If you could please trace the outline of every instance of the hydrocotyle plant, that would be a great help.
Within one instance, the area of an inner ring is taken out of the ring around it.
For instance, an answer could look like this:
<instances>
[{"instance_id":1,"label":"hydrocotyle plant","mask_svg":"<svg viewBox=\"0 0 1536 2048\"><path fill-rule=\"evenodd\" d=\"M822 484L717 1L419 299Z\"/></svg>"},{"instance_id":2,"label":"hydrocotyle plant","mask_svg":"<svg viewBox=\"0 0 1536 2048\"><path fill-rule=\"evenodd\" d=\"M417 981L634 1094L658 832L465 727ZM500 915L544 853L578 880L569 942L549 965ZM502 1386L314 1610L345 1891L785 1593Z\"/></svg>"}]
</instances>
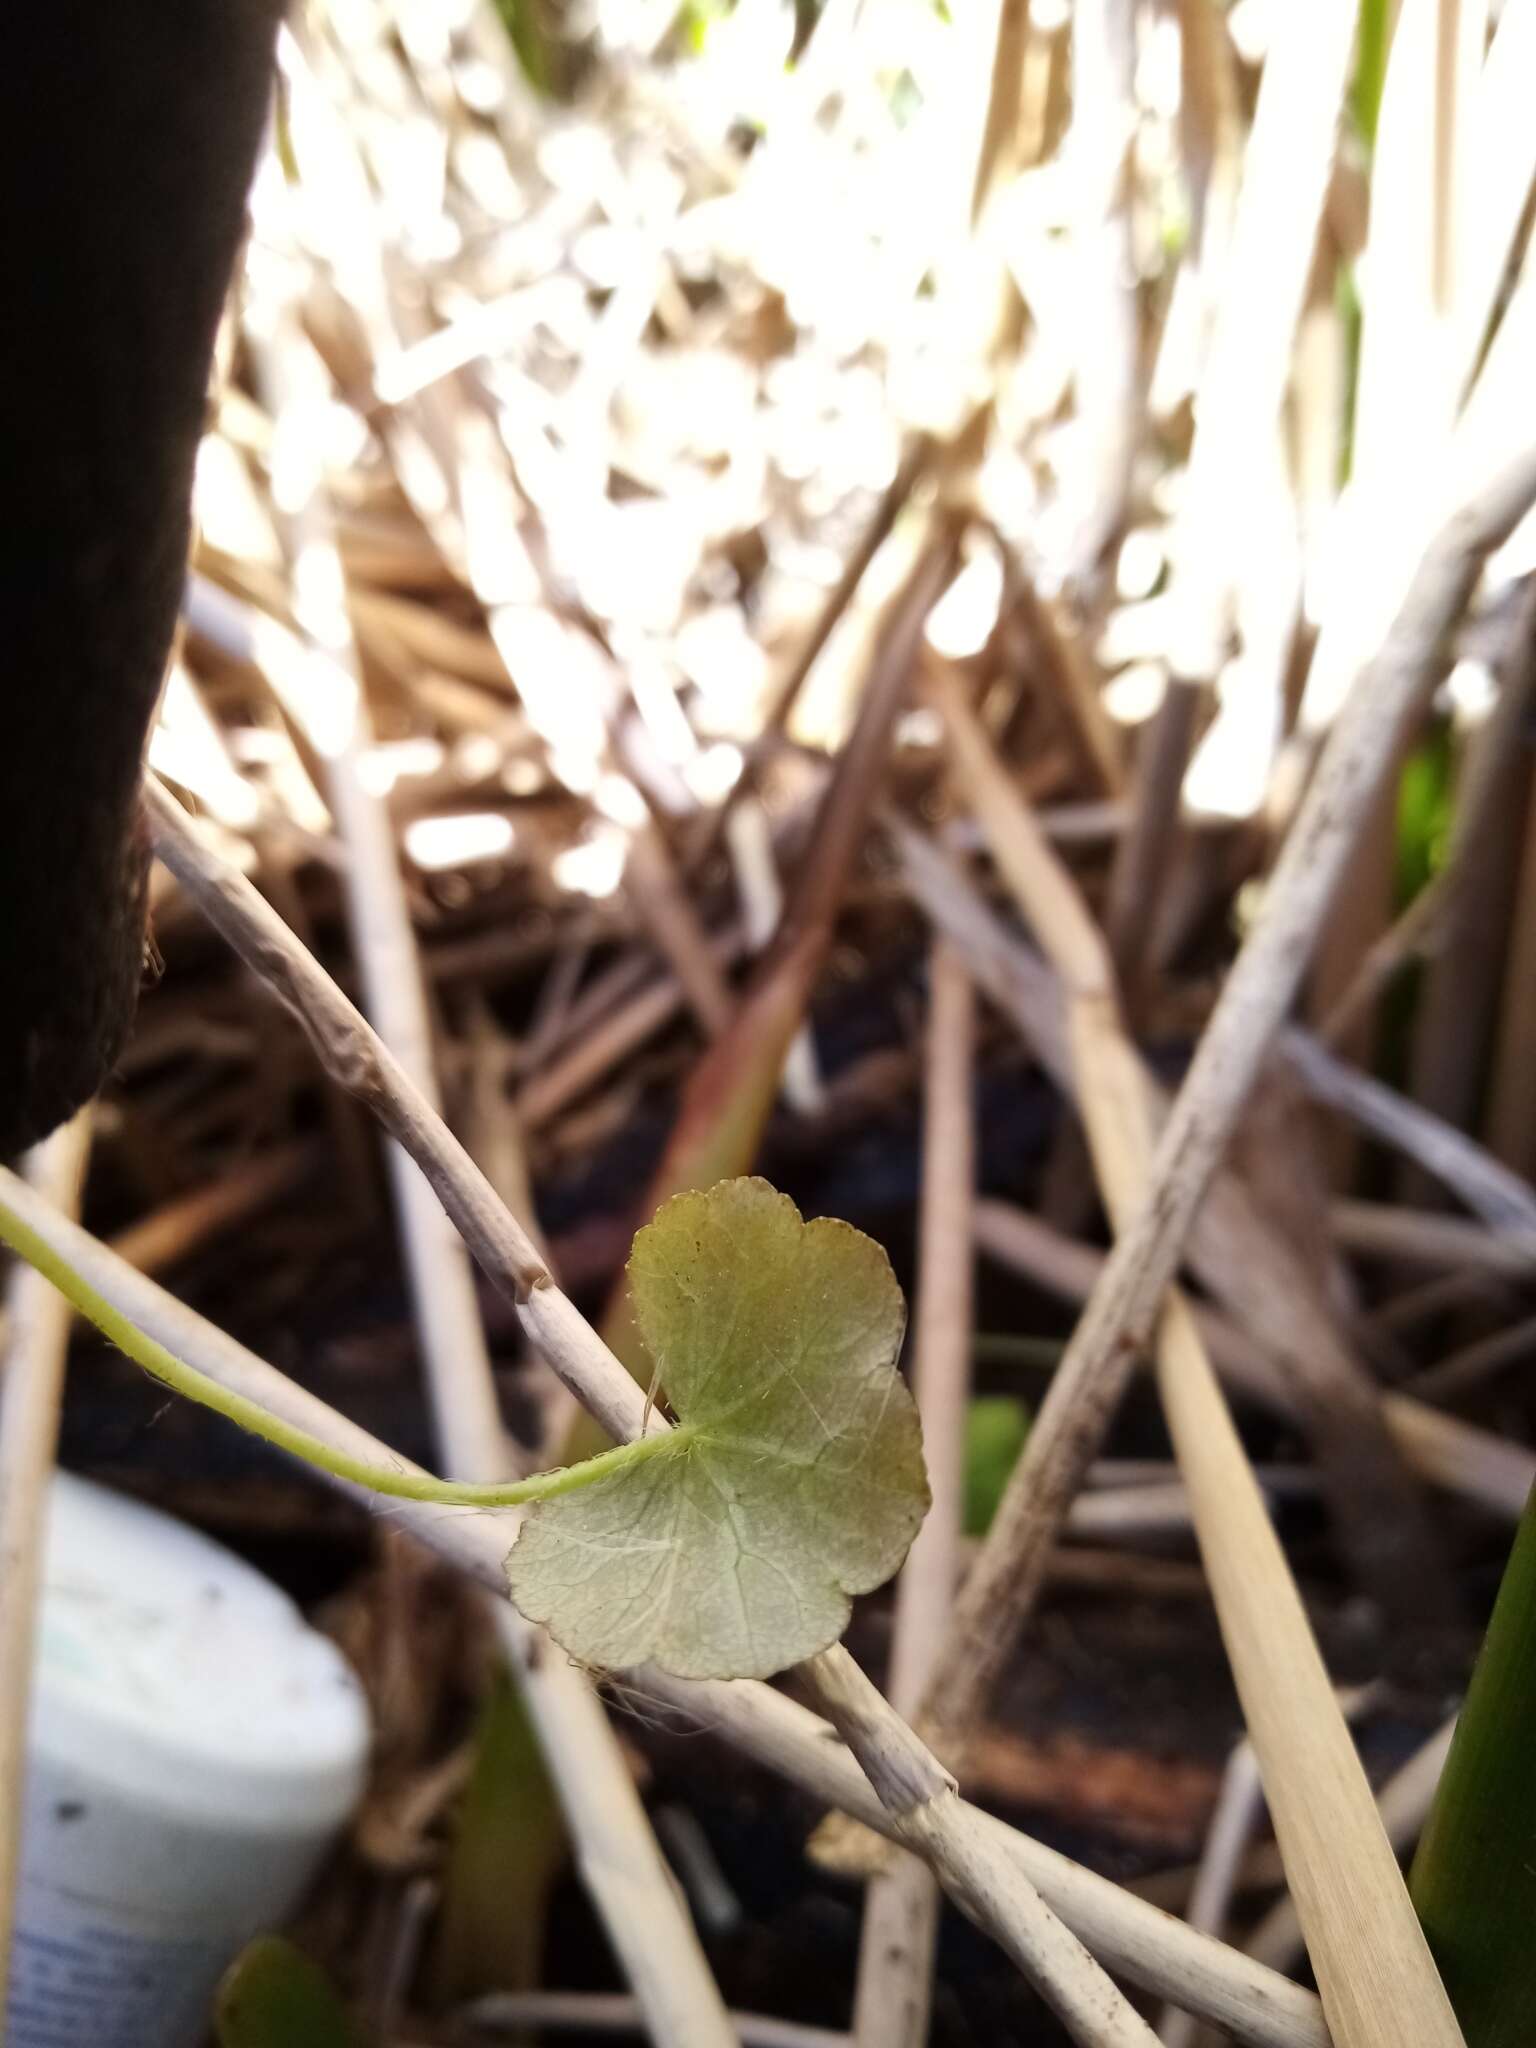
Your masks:
<instances>
[{"instance_id":1,"label":"hydrocotyle plant","mask_svg":"<svg viewBox=\"0 0 1536 2048\"><path fill-rule=\"evenodd\" d=\"M929 1503L917 1412L897 1368L906 1310L884 1250L850 1225L826 1218L805 1223L792 1201L755 1177L674 1198L637 1234L627 1269L636 1316L674 1422L579 1464L500 1485L460 1485L351 1458L206 1377L131 1323L0 1199L0 1238L53 1282L77 1310L156 1379L320 1470L380 1494L453 1506L527 1509L506 1565L513 1601L581 1661L616 1670L647 1662L680 1677L763 1677L819 1652L842 1635L854 1596L877 1587L900 1566Z\"/></svg>"}]
</instances>

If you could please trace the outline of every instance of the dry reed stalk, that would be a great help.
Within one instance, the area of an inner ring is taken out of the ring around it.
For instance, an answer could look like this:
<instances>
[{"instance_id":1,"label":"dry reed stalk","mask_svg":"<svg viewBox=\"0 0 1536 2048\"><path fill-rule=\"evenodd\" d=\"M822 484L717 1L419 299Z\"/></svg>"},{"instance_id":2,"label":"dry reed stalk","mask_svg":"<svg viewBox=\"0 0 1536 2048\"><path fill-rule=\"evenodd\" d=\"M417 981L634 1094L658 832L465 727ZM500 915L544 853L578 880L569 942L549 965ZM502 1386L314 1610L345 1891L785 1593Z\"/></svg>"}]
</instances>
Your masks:
<instances>
[{"instance_id":1,"label":"dry reed stalk","mask_svg":"<svg viewBox=\"0 0 1536 2048\"><path fill-rule=\"evenodd\" d=\"M1265 1504L1220 1393L1193 1314L1181 1292L1169 1290L1154 1337L1157 1377L1232 1668L1332 2033L1340 2048L1398 2048L1407 2039L1459 2048L1459 2029L1414 1913ZM1005 879L1062 977L1067 1001L1066 1026L1093 1158L1111 1221L1123 1232L1144 1209L1155 1182L1152 1117L1139 1062L1121 1024L1108 949L1070 879L1003 774L957 693L949 691L943 706L959 780L977 810ZM961 1594L949 1640L969 1653L987 1630L1014 1641L1038 1572L1136 1356L1127 1346L1116 1378L1100 1378L1089 1401L1067 1382L1065 1359L1040 1410L982 1556ZM936 1721L941 1734L956 1724L942 1719L949 1688L939 1686Z\"/></svg>"},{"instance_id":2,"label":"dry reed stalk","mask_svg":"<svg viewBox=\"0 0 1536 2048\"><path fill-rule=\"evenodd\" d=\"M6 1278L6 1331L0 1389L0 1695L0 2034L3 2038L19 1882L29 1708L43 1562L48 1485L54 1467L72 1313L66 1300L39 1274L18 1260ZM89 1106L26 1155L26 1181L45 1202L67 1216L77 1213L90 1149L91 1113Z\"/></svg>"},{"instance_id":3,"label":"dry reed stalk","mask_svg":"<svg viewBox=\"0 0 1536 2048\"><path fill-rule=\"evenodd\" d=\"M1195 685L1214 680L1234 592L1257 569L1237 552L1253 540L1235 511L1248 501L1252 476L1264 468L1290 375L1292 355L1337 148L1338 129L1354 36L1354 24L1326 0L1304 0L1277 17L1243 158L1231 244L1222 267L1210 349L1196 388L1196 431L1174 543L1177 643L1171 650L1175 672Z\"/></svg>"},{"instance_id":4,"label":"dry reed stalk","mask_svg":"<svg viewBox=\"0 0 1536 2048\"><path fill-rule=\"evenodd\" d=\"M488 1994L455 2011L452 2023L469 2041L480 2037L521 2039L531 2032L572 2033L645 2037L646 2019L637 2001L622 1994L536 1990ZM729 2016L742 2048L849 2048L850 2036L836 2030L779 2019L754 2012L732 2011Z\"/></svg>"},{"instance_id":5,"label":"dry reed stalk","mask_svg":"<svg viewBox=\"0 0 1536 2048\"><path fill-rule=\"evenodd\" d=\"M156 1273L202 1250L210 1242L252 1218L295 1187L316 1162L316 1149L303 1141L282 1145L232 1166L218 1178L176 1197L123 1229L110 1241L118 1255L145 1271Z\"/></svg>"},{"instance_id":6,"label":"dry reed stalk","mask_svg":"<svg viewBox=\"0 0 1536 2048\"><path fill-rule=\"evenodd\" d=\"M1137 118L1134 94L1135 18L1132 0L1080 0L1074 14L1071 52L1073 117L1064 152L1071 169L1073 300L1077 345L1074 375L1079 455L1064 489L1071 501L1072 528L1061 566L1061 581L1076 587L1096 582L1105 558L1123 530L1143 407L1139 321L1130 220L1131 153Z\"/></svg>"},{"instance_id":7,"label":"dry reed stalk","mask_svg":"<svg viewBox=\"0 0 1536 2048\"><path fill-rule=\"evenodd\" d=\"M1428 1815L1456 1726L1453 1716L1399 1768L1383 1787L1377 1802L1383 1830L1398 1857L1412 1851ZM1249 1954L1277 1969L1291 1970L1300 1959L1304 1944L1295 1901L1285 1895L1272 1906L1244 1945Z\"/></svg>"},{"instance_id":8,"label":"dry reed stalk","mask_svg":"<svg viewBox=\"0 0 1536 2048\"><path fill-rule=\"evenodd\" d=\"M1522 8L1484 61L1487 0L1405 0L1392 40L1375 139L1366 260L1361 267L1363 325L1353 426L1353 463L1342 543L1330 570L1321 628L1307 683L1302 718L1311 733L1327 726L1356 666L1379 637L1404 591L1447 489L1465 493L1469 468L1458 456L1477 408L1477 388L1462 406L1490 322L1531 177L1531 144L1523 104L1529 73L1530 24ZM1328 917L1318 950L1317 1008L1326 1015L1389 921L1393 837L1391 804L1384 795L1374 807L1349 890ZM1499 462L1515 421L1530 421L1523 393L1506 413L1491 461ZM1492 470L1474 461L1469 473L1481 482ZM1350 1045L1351 1053L1368 1058L1370 1045Z\"/></svg>"},{"instance_id":9,"label":"dry reed stalk","mask_svg":"<svg viewBox=\"0 0 1536 2048\"><path fill-rule=\"evenodd\" d=\"M1418 1525L1418 1509L1371 1438L1379 1429L1372 1383L1342 1338L1319 1271L1251 1195L1232 1164L1221 1167L1192 1229L1188 1260L1203 1283L1245 1327L1256 1332L1276 1363L1291 1408L1299 1411L1318 1440L1342 1538L1360 1581L1396 1620L1416 1627L1424 1598L1449 1589L1441 1558ZM1000 926L964 880L919 837L897 826L909 885L931 916L961 944L982 987L1018 1025L1063 1093L1076 1101L1081 1090L1061 1017L1063 995L1054 973L1030 950ZM1155 1118L1166 1114L1165 1097L1143 1065L1141 1087Z\"/></svg>"},{"instance_id":10,"label":"dry reed stalk","mask_svg":"<svg viewBox=\"0 0 1536 2048\"><path fill-rule=\"evenodd\" d=\"M915 1714L959 1579L965 1427L974 1318L972 1211L975 1169L972 1088L974 998L964 964L942 937L930 951L930 999L925 1074L918 1272L912 1347L912 1386L920 1413L932 1504L897 1582L887 1693L898 1714ZM853 2022L856 2048L922 2048L928 2038L939 1894L932 1872L922 1861L904 1857L873 1874L866 1887Z\"/></svg>"},{"instance_id":11,"label":"dry reed stalk","mask_svg":"<svg viewBox=\"0 0 1536 2048\"><path fill-rule=\"evenodd\" d=\"M642 1222L670 1195L748 1171L781 1082L784 1060L805 1019L807 1005L832 943L840 904L865 831L896 717L904 701L926 618L954 571L962 517L946 505L928 515L927 532L906 577L890 601L871 654L869 675L856 723L821 800L811 836L778 928L739 1004L730 1028L706 1048L684 1086L665 1150L639 1208ZM621 1282L602 1321L606 1344L642 1377L649 1378Z\"/></svg>"}]
</instances>

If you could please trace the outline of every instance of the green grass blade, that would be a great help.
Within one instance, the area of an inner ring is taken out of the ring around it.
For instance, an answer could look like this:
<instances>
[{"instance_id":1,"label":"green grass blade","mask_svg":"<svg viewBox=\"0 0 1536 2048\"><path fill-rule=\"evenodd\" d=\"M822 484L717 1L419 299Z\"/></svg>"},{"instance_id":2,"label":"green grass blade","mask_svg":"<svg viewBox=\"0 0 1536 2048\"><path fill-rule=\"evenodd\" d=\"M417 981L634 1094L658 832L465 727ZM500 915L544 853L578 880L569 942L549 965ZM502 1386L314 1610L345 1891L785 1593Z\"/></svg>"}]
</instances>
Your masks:
<instances>
[{"instance_id":1,"label":"green grass blade","mask_svg":"<svg viewBox=\"0 0 1536 2048\"><path fill-rule=\"evenodd\" d=\"M1536 2039L1536 1498L1534 1492L1522 1519L1411 1878L1412 1897L1470 2048L1529 2048Z\"/></svg>"}]
</instances>

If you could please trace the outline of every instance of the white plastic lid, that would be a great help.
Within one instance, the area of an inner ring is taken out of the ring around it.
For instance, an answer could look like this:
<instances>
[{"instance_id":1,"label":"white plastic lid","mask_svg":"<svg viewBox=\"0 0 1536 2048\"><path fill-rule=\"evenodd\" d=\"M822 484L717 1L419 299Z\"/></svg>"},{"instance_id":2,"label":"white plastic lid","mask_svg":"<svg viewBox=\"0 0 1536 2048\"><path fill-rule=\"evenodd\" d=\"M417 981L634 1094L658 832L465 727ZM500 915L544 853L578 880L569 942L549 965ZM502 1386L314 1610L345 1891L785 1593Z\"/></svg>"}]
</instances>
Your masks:
<instances>
[{"instance_id":1,"label":"white plastic lid","mask_svg":"<svg viewBox=\"0 0 1536 2048\"><path fill-rule=\"evenodd\" d=\"M330 1833L344 1820L360 1796L370 1726L361 1686L338 1650L307 1624L292 1602L255 1569L201 1534L166 1515L65 1473L56 1473L50 1497L29 1736L33 1755L95 1774L127 1796L189 1820L214 1822L251 1833Z\"/></svg>"}]
</instances>

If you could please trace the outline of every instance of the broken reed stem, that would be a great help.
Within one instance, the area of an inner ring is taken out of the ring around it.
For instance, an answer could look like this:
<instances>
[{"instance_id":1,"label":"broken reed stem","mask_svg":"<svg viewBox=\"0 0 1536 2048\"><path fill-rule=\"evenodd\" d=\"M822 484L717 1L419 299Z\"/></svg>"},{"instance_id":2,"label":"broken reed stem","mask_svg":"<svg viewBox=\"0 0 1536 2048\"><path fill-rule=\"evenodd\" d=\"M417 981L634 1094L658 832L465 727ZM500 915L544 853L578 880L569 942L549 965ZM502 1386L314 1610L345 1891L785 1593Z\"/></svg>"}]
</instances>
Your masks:
<instances>
[{"instance_id":1,"label":"broken reed stem","mask_svg":"<svg viewBox=\"0 0 1536 2048\"><path fill-rule=\"evenodd\" d=\"M1023 1881L998 1844L981 1831L957 1825L961 1804L956 1783L911 1730L894 1715L878 1690L840 1646L801 1666L829 1719L859 1761L893 1823L897 1839L921 1853L959 1910L993 1935L1083 2048L1151 2048L1157 2038L1031 1885Z\"/></svg>"},{"instance_id":2,"label":"broken reed stem","mask_svg":"<svg viewBox=\"0 0 1536 2048\"><path fill-rule=\"evenodd\" d=\"M964 1446L974 1309L972 1224L975 1166L972 1094L974 999L965 965L947 940L939 938L930 951L930 999L925 1071L918 1265L912 1352L912 1385L920 1416L932 1502L897 1581L888 1692L898 1714L915 1714L950 1610L960 1572ZM856 2048L923 2048L928 2038L939 1894L932 1870L919 1860L904 1857L877 1871L866 1884L853 2022Z\"/></svg>"},{"instance_id":3,"label":"broken reed stem","mask_svg":"<svg viewBox=\"0 0 1536 2048\"><path fill-rule=\"evenodd\" d=\"M330 979L250 886L206 848L174 802L151 779L146 785L146 812L155 849L251 967L300 1018L328 1071L366 1102L422 1168L467 1243L492 1279L510 1295L529 1339L606 1430L623 1443L663 1425L649 1412L641 1389L557 1287L527 1233L508 1214L473 1161L442 1124L403 1068ZM987 1913L987 1928L1016 1959L1049 1958L1041 1988L1075 2030L1100 2024L1104 2012L1123 2012L1127 2025L1141 2024L1093 1959L1022 1876L999 1888L951 1818L953 1803L936 1788L953 1786L930 1756L934 1793L891 1815L895 1826L941 1860L940 1881L956 1884L963 1909ZM927 1752L873 1687L877 1708L865 1704L882 1738L913 1756ZM836 1647L802 1669L840 1694L858 1668ZM860 1755L860 1763L881 1769L878 1749ZM897 1797L904 1787L887 1782L887 1791Z\"/></svg>"},{"instance_id":4,"label":"broken reed stem","mask_svg":"<svg viewBox=\"0 0 1536 2048\"><path fill-rule=\"evenodd\" d=\"M48 1487L55 1462L71 1317L69 1304L40 1273L18 1259L11 1268L6 1285L7 1329L0 1379L0 2037L4 2030L20 1864L28 1719L43 1565ZM26 1155L26 1181L41 1198L68 1216L78 1211L90 1145L91 1112L87 1108Z\"/></svg>"},{"instance_id":5,"label":"broken reed stem","mask_svg":"<svg viewBox=\"0 0 1536 2048\"><path fill-rule=\"evenodd\" d=\"M1046 1416L1042 1413L971 1580L976 1592L967 1596L972 1654L944 1662L929 1708L936 1726L952 1730L972 1724L1034 1598L1075 1486L1058 1482L1048 1503L1030 1496L1041 1461L1058 1435L1073 1465L1086 1468L1133 1358L1146 1348L1191 1225L1304 970L1320 924L1406 719L1439 672L1444 636L1464 608L1487 552L1506 535L1536 493L1536 451L1527 451L1496 483L1457 513L1436 538L1381 651L1361 674L1333 730L1280 857L1257 922L1234 964L1159 1141L1137 1212L1118 1237L1052 1383L1055 1426L1038 1449Z\"/></svg>"},{"instance_id":6,"label":"broken reed stem","mask_svg":"<svg viewBox=\"0 0 1536 2048\"><path fill-rule=\"evenodd\" d=\"M1463 1201L1494 1230L1520 1246L1528 1258L1536 1262L1536 1197L1529 1184L1457 1127L1335 1055L1318 1040L1294 1026L1282 1032L1282 1053L1312 1098L1347 1115L1372 1134L1402 1151Z\"/></svg>"},{"instance_id":7,"label":"broken reed stem","mask_svg":"<svg viewBox=\"0 0 1536 2048\"><path fill-rule=\"evenodd\" d=\"M1460 2037L1260 1491L1227 1410L1190 1307L1174 1288L1154 1334L1157 1378L1230 1662L1332 2031L1339 2048L1399 2048L1405 2040L1456 2048ZM1092 1158L1113 1226L1123 1232L1146 1201L1153 1174L1153 1114L1140 1063L1121 1020L1108 948L1071 881L997 761L957 686L938 692L959 782L973 803L1000 871L1061 976L1067 997L1067 1032ZM948 1643L977 1672L996 1673L988 1638L1006 1616L1010 1644L1137 1355L1127 1347L1098 1382L1093 1403L1061 1396L1063 1361L1016 1467L981 1560L965 1583Z\"/></svg>"},{"instance_id":8,"label":"broken reed stem","mask_svg":"<svg viewBox=\"0 0 1536 2048\"><path fill-rule=\"evenodd\" d=\"M1405 1460L1427 1481L1459 1493L1504 1520L1517 1521L1536 1478L1536 1455L1397 1391L1382 1396L1382 1414ZM1067 1301L1085 1301L1106 1261L1105 1253L1061 1236L1032 1215L994 1199L976 1204L975 1221L979 1249ZM1283 1415L1295 1418L1297 1405L1263 1349L1248 1332L1219 1311L1203 1305L1196 1312L1203 1339L1224 1375L1246 1396Z\"/></svg>"}]
</instances>

